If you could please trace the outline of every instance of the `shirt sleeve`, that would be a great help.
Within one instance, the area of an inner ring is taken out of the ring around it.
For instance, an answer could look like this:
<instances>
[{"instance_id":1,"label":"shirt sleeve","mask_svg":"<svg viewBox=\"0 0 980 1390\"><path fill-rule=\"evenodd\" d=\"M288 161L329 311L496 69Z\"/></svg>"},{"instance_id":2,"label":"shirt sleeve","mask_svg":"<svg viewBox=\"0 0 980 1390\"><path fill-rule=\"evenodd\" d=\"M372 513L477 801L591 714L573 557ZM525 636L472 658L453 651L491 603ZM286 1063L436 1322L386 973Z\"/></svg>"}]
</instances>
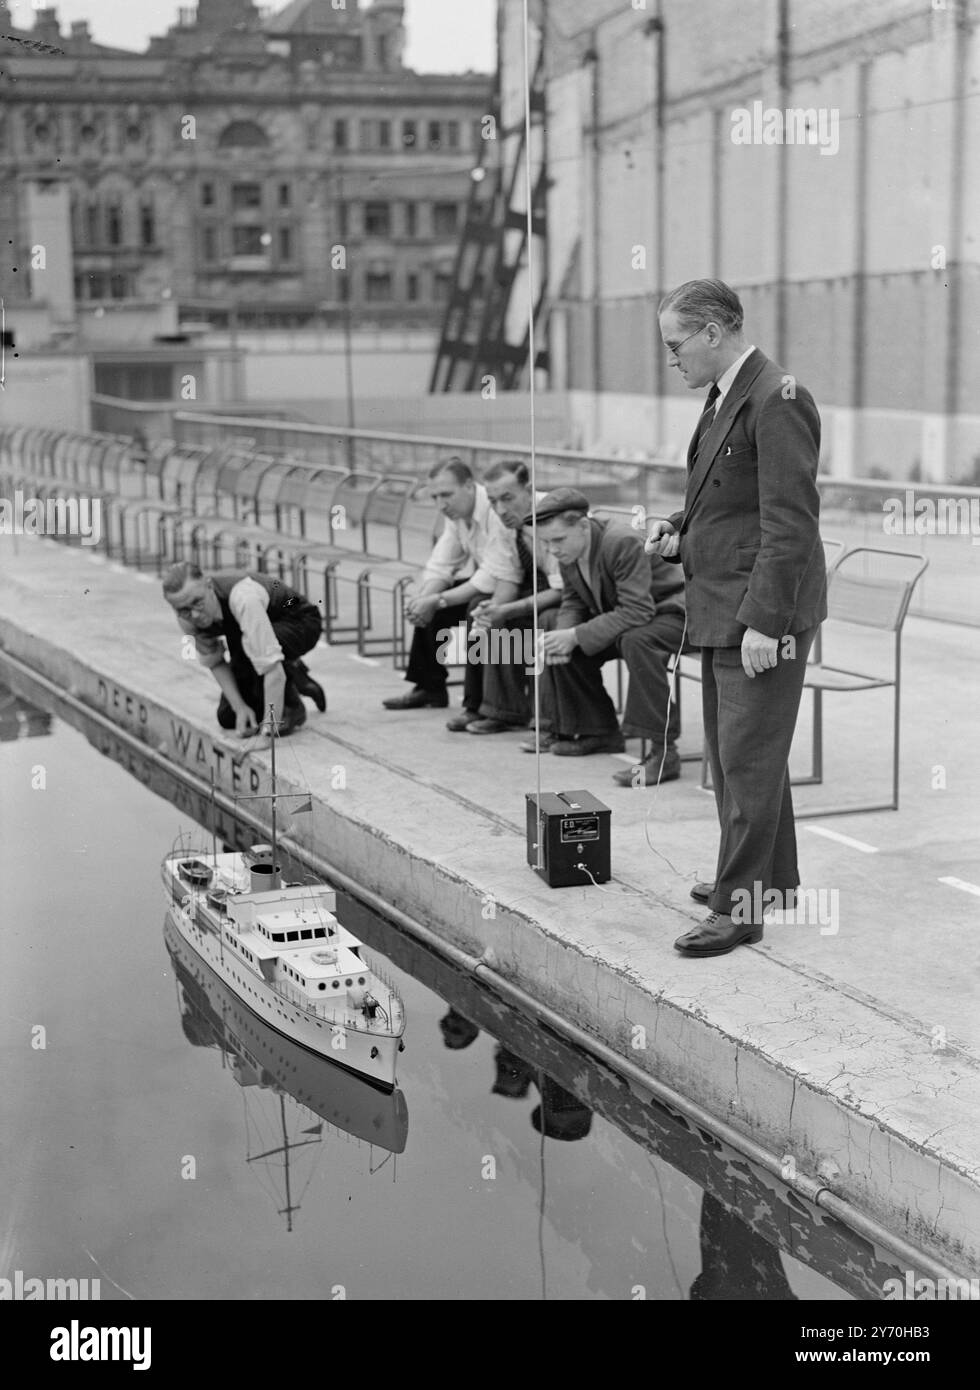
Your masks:
<instances>
[{"instance_id":1,"label":"shirt sleeve","mask_svg":"<svg viewBox=\"0 0 980 1390\"><path fill-rule=\"evenodd\" d=\"M456 526L447 520L434 546L423 572L423 580L434 579L444 580L448 585L466 558L466 552L461 544Z\"/></svg>"},{"instance_id":2,"label":"shirt sleeve","mask_svg":"<svg viewBox=\"0 0 980 1390\"><path fill-rule=\"evenodd\" d=\"M242 648L258 675L262 676L283 660L283 653L268 616L269 595L265 588L250 577L246 577L233 586L229 595L229 609L242 630Z\"/></svg>"},{"instance_id":3,"label":"shirt sleeve","mask_svg":"<svg viewBox=\"0 0 980 1390\"><path fill-rule=\"evenodd\" d=\"M522 568L518 558L514 533L502 523L493 511L488 514L485 542L477 559L477 567L469 582L483 592L492 593L499 582L521 583L523 576Z\"/></svg>"}]
</instances>

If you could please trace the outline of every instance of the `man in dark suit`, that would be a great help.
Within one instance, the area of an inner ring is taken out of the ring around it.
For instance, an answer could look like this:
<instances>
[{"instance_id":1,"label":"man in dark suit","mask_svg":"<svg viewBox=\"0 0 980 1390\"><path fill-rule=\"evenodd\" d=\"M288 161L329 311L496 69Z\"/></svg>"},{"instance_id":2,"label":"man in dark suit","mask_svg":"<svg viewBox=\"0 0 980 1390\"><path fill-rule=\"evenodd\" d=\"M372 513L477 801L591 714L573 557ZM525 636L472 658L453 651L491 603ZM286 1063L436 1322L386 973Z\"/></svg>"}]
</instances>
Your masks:
<instances>
[{"instance_id":1,"label":"man in dark suit","mask_svg":"<svg viewBox=\"0 0 980 1390\"><path fill-rule=\"evenodd\" d=\"M624 736L652 739L653 751L647 765L613 775L621 785L642 786L649 782L675 780L680 774L680 761L675 744L680 731L677 706L671 699L665 662L680 647L684 624L684 597L682 576L657 556L645 555L643 539L635 529L623 523L590 518L588 498L574 488L559 488L546 495L536 508L538 539L560 563L563 591L555 629L542 635L541 644L551 684L549 703L554 712L554 733L547 743L554 754L571 756L624 750ZM622 730L602 679L602 664L622 656L630 673Z\"/></svg>"},{"instance_id":2,"label":"man in dark suit","mask_svg":"<svg viewBox=\"0 0 980 1390\"><path fill-rule=\"evenodd\" d=\"M686 955L716 955L762 938L763 923L752 909L769 889L781 892L786 908L792 908L799 878L788 760L802 693L807 657L819 625L826 615L826 570L819 530L819 499L816 484L820 439L820 417L809 391L744 338L742 305L731 287L714 280L694 280L667 294L658 309L664 345L689 389L711 387L688 453L688 480L683 511L653 527L646 548L682 565L687 583L688 638L702 653L702 692L706 740L721 830L715 883L694 885L692 897L709 905L711 916L674 943Z\"/></svg>"}]
</instances>

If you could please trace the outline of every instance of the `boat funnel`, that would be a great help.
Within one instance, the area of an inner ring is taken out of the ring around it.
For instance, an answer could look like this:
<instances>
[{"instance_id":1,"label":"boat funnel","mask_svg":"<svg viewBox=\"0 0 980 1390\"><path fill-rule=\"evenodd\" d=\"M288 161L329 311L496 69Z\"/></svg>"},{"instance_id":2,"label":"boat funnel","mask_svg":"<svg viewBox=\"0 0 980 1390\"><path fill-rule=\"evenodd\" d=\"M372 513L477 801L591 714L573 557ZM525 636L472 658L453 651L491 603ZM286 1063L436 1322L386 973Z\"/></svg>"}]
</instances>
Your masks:
<instances>
[{"instance_id":1,"label":"boat funnel","mask_svg":"<svg viewBox=\"0 0 980 1390\"><path fill-rule=\"evenodd\" d=\"M275 890L282 887L281 866L273 864L271 860L252 863L250 871L250 886L252 892L263 892Z\"/></svg>"}]
</instances>

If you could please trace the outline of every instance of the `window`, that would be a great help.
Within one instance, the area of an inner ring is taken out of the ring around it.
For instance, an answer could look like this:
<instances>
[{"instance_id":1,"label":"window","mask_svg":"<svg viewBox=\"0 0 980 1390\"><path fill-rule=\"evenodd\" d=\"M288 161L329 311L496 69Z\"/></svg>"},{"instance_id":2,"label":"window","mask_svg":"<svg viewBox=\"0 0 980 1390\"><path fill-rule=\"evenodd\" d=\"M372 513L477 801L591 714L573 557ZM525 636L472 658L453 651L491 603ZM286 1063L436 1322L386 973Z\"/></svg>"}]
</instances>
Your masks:
<instances>
[{"instance_id":1,"label":"window","mask_svg":"<svg viewBox=\"0 0 980 1390\"><path fill-rule=\"evenodd\" d=\"M449 121L447 124L447 144L450 149L458 149L460 144L460 125L458 121Z\"/></svg>"},{"instance_id":2,"label":"window","mask_svg":"<svg viewBox=\"0 0 980 1390\"><path fill-rule=\"evenodd\" d=\"M291 206L291 186L287 183L280 183L278 187L278 203L280 208L287 208Z\"/></svg>"},{"instance_id":3,"label":"window","mask_svg":"<svg viewBox=\"0 0 980 1390\"><path fill-rule=\"evenodd\" d=\"M448 236L453 235L457 232L458 224L458 209L455 203L435 203L433 211L435 236Z\"/></svg>"},{"instance_id":4,"label":"window","mask_svg":"<svg viewBox=\"0 0 980 1390\"><path fill-rule=\"evenodd\" d=\"M348 132L347 121L344 119L337 119L334 123L334 138L333 142L336 149L346 149L348 144Z\"/></svg>"},{"instance_id":5,"label":"window","mask_svg":"<svg viewBox=\"0 0 980 1390\"><path fill-rule=\"evenodd\" d=\"M417 142L417 123L413 120L405 120L402 124L402 143L405 148L410 148L415 146Z\"/></svg>"},{"instance_id":6,"label":"window","mask_svg":"<svg viewBox=\"0 0 980 1390\"><path fill-rule=\"evenodd\" d=\"M233 255L238 256L257 256L265 254L265 248L262 242L262 229L257 226L234 226L233 231Z\"/></svg>"},{"instance_id":7,"label":"window","mask_svg":"<svg viewBox=\"0 0 980 1390\"><path fill-rule=\"evenodd\" d=\"M347 237L349 228L349 203L343 202L338 204L338 232L341 237Z\"/></svg>"},{"instance_id":8,"label":"window","mask_svg":"<svg viewBox=\"0 0 980 1390\"><path fill-rule=\"evenodd\" d=\"M107 238L109 245L118 246L122 244L123 235L122 207L117 203L111 203L107 209Z\"/></svg>"},{"instance_id":9,"label":"window","mask_svg":"<svg viewBox=\"0 0 980 1390\"><path fill-rule=\"evenodd\" d=\"M289 227L280 227L278 237L278 249L279 259L286 262L291 261L293 257L292 240L292 229Z\"/></svg>"},{"instance_id":10,"label":"window","mask_svg":"<svg viewBox=\"0 0 980 1390\"><path fill-rule=\"evenodd\" d=\"M418 233L418 211L417 204L413 202L409 202L405 204L405 235L408 237L416 237Z\"/></svg>"},{"instance_id":11,"label":"window","mask_svg":"<svg viewBox=\"0 0 980 1390\"><path fill-rule=\"evenodd\" d=\"M215 201L215 191L213 183L206 182L201 185L200 194L201 205L207 207L213 206Z\"/></svg>"},{"instance_id":12,"label":"window","mask_svg":"<svg viewBox=\"0 0 980 1390\"><path fill-rule=\"evenodd\" d=\"M365 234L371 236L390 236L390 204L383 202L366 202L364 209L364 226Z\"/></svg>"},{"instance_id":13,"label":"window","mask_svg":"<svg viewBox=\"0 0 980 1390\"><path fill-rule=\"evenodd\" d=\"M122 274L113 274L110 279L110 297L113 299L126 299L128 292L128 284L127 277Z\"/></svg>"},{"instance_id":14,"label":"window","mask_svg":"<svg viewBox=\"0 0 980 1390\"><path fill-rule=\"evenodd\" d=\"M232 211L238 211L261 208L262 203L262 194L261 185L257 183L237 183L232 185Z\"/></svg>"},{"instance_id":15,"label":"window","mask_svg":"<svg viewBox=\"0 0 980 1390\"><path fill-rule=\"evenodd\" d=\"M443 302L448 299L451 291L452 283L452 275L447 272L436 272L433 281L433 291L435 300L439 302Z\"/></svg>"},{"instance_id":16,"label":"window","mask_svg":"<svg viewBox=\"0 0 980 1390\"><path fill-rule=\"evenodd\" d=\"M85 216L85 231L86 239L91 246L99 243L99 211L98 204L93 202L86 207Z\"/></svg>"},{"instance_id":17,"label":"window","mask_svg":"<svg viewBox=\"0 0 980 1390\"><path fill-rule=\"evenodd\" d=\"M140 210L140 229L141 245L145 247L152 247L156 242L155 221L155 213L153 205L149 203L143 203Z\"/></svg>"},{"instance_id":18,"label":"window","mask_svg":"<svg viewBox=\"0 0 980 1390\"><path fill-rule=\"evenodd\" d=\"M391 120L383 119L378 122L378 148L386 150L391 148Z\"/></svg>"},{"instance_id":19,"label":"window","mask_svg":"<svg viewBox=\"0 0 980 1390\"><path fill-rule=\"evenodd\" d=\"M441 147L442 141L442 126L440 121L430 121L428 124L428 147L431 149L437 149Z\"/></svg>"},{"instance_id":20,"label":"window","mask_svg":"<svg viewBox=\"0 0 980 1390\"><path fill-rule=\"evenodd\" d=\"M406 284L407 299L410 301L417 301L419 297L419 278L417 273L408 273Z\"/></svg>"},{"instance_id":21,"label":"window","mask_svg":"<svg viewBox=\"0 0 980 1390\"><path fill-rule=\"evenodd\" d=\"M375 39L377 62L379 67L383 69L387 68L388 64L388 48L387 35L382 34L378 34Z\"/></svg>"},{"instance_id":22,"label":"window","mask_svg":"<svg viewBox=\"0 0 980 1390\"><path fill-rule=\"evenodd\" d=\"M218 259L217 242L217 228L209 225L202 229L202 248L203 258L205 262L213 262Z\"/></svg>"},{"instance_id":23,"label":"window","mask_svg":"<svg viewBox=\"0 0 980 1390\"><path fill-rule=\"evenodd\" d=\"M392 274L387 272L367 272L365 279L365 297L367 301L374 302L391 300L393 291Z\"/></svg>"},{"instance_id":24,"label":"window","mask_svg":"<svg viewBox=\"0 0 980 1390\"><path fill-rule=\"evenodd\" d=\"M268 138L262 128L254 122L245 120L233 121L222 133L218 142L219 148L260 148L268 146Z\"/></svg>"}]
</instances>

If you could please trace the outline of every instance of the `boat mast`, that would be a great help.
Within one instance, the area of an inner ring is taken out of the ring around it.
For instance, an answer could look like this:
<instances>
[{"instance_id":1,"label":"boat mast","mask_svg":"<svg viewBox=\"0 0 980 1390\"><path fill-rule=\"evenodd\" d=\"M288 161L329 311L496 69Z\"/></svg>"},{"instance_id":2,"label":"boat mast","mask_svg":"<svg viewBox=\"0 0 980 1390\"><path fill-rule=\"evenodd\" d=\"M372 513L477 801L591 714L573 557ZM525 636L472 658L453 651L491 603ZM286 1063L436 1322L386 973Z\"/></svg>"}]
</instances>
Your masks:
<instances>
[{"instance_id":1,"label":"boat mast","mask_svg":"<svg viewBox=\"0 0 980 1390\"><path fill-rule=\"evenodd\" d=\"M274 705L270 702L269 715L271 746L271 779L272 783L271 806L271 824L272 868L273 882L278 882L277 865L276 775L276 726Z\"/></svg>"},{"instance_id":2,"label":"boat mast","mask_svg":"<svg viewBox=\"0 0 980 1390\"><path fill-rule=\"evenodd\" d=\"M214 870L217 870L216 814L215 797L215 778L214 767L212 766L210 772L210 815L212 834L212 853Z\"/></svg>"}]
</instances>

